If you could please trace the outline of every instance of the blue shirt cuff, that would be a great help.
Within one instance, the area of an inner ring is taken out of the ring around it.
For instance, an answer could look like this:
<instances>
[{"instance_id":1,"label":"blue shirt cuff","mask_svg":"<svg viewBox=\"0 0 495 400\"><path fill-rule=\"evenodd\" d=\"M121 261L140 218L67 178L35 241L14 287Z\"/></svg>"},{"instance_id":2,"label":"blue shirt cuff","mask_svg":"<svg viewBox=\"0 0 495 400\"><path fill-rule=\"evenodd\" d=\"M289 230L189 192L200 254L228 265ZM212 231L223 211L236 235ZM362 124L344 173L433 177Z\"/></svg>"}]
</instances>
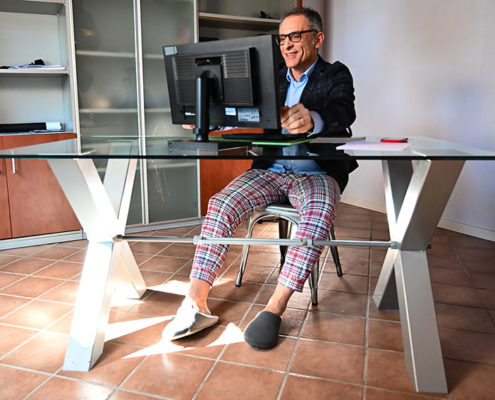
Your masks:
<instances>
[{"instance_id":1,"label":"blue shirt cuff","mask_svg":"<svg viewBox=\"0 0 495 400\"><path fill-rule=\"evenodd\" d=\"M313 130L308 136L316 135L322 131L324 126L324 122L320 115L315 111L310 111L310 114L313 120L314 126Z\"/></svg>"}]
</instances>

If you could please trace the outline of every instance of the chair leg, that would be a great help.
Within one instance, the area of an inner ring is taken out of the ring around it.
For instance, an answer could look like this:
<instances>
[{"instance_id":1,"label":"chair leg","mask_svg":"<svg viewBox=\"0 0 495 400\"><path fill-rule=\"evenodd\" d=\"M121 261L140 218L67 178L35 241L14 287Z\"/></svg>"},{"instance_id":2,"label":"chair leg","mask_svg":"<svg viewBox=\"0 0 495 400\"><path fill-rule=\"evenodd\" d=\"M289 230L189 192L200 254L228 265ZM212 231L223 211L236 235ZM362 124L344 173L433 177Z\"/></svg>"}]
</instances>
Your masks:
<instances>
[{"instance_id":1,"label":"chair leg","mask_svg":"<svg viewBox=\"0 0 495 400\"><path fill-rule=\"evenodd\" d=\"M242 283L243 275L245 271L246 266L249 253L249 244L245 244L242 249L241 260L236 280L235 286L240 287ZM256 219L250 216L247 221L247 226L245 238L251 238L256 223Z\"/></svg>"},{"instance_id":2,"label":"chair leg","mask_svg":"<svg viewBox=\"0 0 495 400\"><path fill-rule=\"evenodd\" d=\"M319 262L318 260L315 264L308 280L309 285L311 293L311 301L313 306L316 306L318 303L318 290L319 268Z\"/></svg>"},{"instance_id":3,"label":"chair leg","mask_svg":"<svg viewBox=\"0 0 495 400\"><path fill-rule=\"evenodd\" d=\"M290 233L289 222L290 221L280 218L278 224L279 234L279 238L289 238ZM288 248L287 246L279 246L280 252L280 270L284 264L285 260L285 258Z\"/></svg>"},{"instance_id":4,"label":"chair leg","mask_svg":"<svg viewBox=\"0 0 495 400\"><path fill-rule=\"evenodd\" d=\"M338 251L337 246L330 246L330 248L332 255L333 260L336 268L337 274L340 278L343 274L341 266L340 259ZM330 228L330 238L335 241L335 235L333 223Z\"/></svg>"}]
</instances>

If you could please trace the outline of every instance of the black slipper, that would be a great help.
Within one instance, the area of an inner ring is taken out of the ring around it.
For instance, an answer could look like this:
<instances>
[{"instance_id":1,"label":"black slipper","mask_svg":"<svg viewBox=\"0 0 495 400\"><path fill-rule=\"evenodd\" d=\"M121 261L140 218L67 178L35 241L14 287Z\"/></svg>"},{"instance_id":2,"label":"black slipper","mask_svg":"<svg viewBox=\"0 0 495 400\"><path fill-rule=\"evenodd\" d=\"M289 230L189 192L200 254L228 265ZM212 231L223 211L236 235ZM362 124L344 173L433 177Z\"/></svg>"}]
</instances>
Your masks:
<instances>
[{"instance_id":1,"label":"black slipper","mask_svg":"<svg viewBox=\"0 0 495 400\"><path fill-rule=\"evenodd\" d=\"M275 314L268 311L262 311L249 323L244 332L244 338L247 343L253 347L264 349L271 349L277 345L282 318Z\"/></svg>"}]
</instances>

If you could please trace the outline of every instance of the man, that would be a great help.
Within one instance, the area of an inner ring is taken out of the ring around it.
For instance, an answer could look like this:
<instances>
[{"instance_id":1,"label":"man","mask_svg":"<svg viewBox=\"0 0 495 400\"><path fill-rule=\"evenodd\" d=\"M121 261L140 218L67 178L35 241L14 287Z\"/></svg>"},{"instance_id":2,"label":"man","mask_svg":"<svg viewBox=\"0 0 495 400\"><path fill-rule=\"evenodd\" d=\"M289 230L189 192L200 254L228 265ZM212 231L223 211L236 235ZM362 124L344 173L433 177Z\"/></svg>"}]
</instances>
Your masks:
<instances>
[{"instance_id":1,"label":"man","mask_svg":"<svg viewBox=\"0 0 495 400\"><path fill-rule=\"evenodd\" d=\"M203 223L201 235L205 237L230 237L242 221L256 209L272 203L289 202L299 211L300 219L295 238L328 239L329 229L334 219L341 193L347 182L348 174L357 166L346 161L278 160L255 160L250 170L241 175L210 199L207 214ZM335 136L348 136L347 130L355 119L353 86L352 77L347 67L338 62L331 64L325 62L317 54L324 41L321 18L316 11L306 8L297 8L286 13L280 23L278 40L285 65L280 74L280 94L285 106L281 116L282 127L287 134L309 132L314 135ZM244 333L245 341L256 348L272 348L277 344L282 315L293 292L301 290L323 249L319 247L290 246L274 292L266 306L247 327ZM227 245L199 245L196 250L190 277L189 290L173 321L166 326L162 337L173 340L190 335L213 325L218 321L218 317L211 314L207 306L208 293L219 271L227 253Z\"/></svg>"}]
</instances>

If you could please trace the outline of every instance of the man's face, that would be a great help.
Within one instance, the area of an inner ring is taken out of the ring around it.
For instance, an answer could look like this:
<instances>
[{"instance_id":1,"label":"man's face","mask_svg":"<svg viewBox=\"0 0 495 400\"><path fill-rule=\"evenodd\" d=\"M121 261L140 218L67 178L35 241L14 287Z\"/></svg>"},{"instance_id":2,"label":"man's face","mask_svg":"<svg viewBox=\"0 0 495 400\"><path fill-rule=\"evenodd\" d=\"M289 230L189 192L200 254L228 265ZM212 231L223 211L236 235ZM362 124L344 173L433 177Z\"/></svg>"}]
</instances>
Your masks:
<instances>
[{"instance_id":1,"label":"man's face","mask_svg":"<svg viewBox=\"0 0 495 400\"><path fill-rule=\"evenodd\" d=\"M317 49L321 46L323 39L323 33L308 32L301 35L300 41L293 43L287 36L280 47L282 55L288 68L292 69L293 74L296 79L314 62L317 56ZM305 15L294 15L288 17L283 20L279 27L279 35L286 35L296 31L303 31L312 29L309 25Z\"/></svg>"}]
</instances>

